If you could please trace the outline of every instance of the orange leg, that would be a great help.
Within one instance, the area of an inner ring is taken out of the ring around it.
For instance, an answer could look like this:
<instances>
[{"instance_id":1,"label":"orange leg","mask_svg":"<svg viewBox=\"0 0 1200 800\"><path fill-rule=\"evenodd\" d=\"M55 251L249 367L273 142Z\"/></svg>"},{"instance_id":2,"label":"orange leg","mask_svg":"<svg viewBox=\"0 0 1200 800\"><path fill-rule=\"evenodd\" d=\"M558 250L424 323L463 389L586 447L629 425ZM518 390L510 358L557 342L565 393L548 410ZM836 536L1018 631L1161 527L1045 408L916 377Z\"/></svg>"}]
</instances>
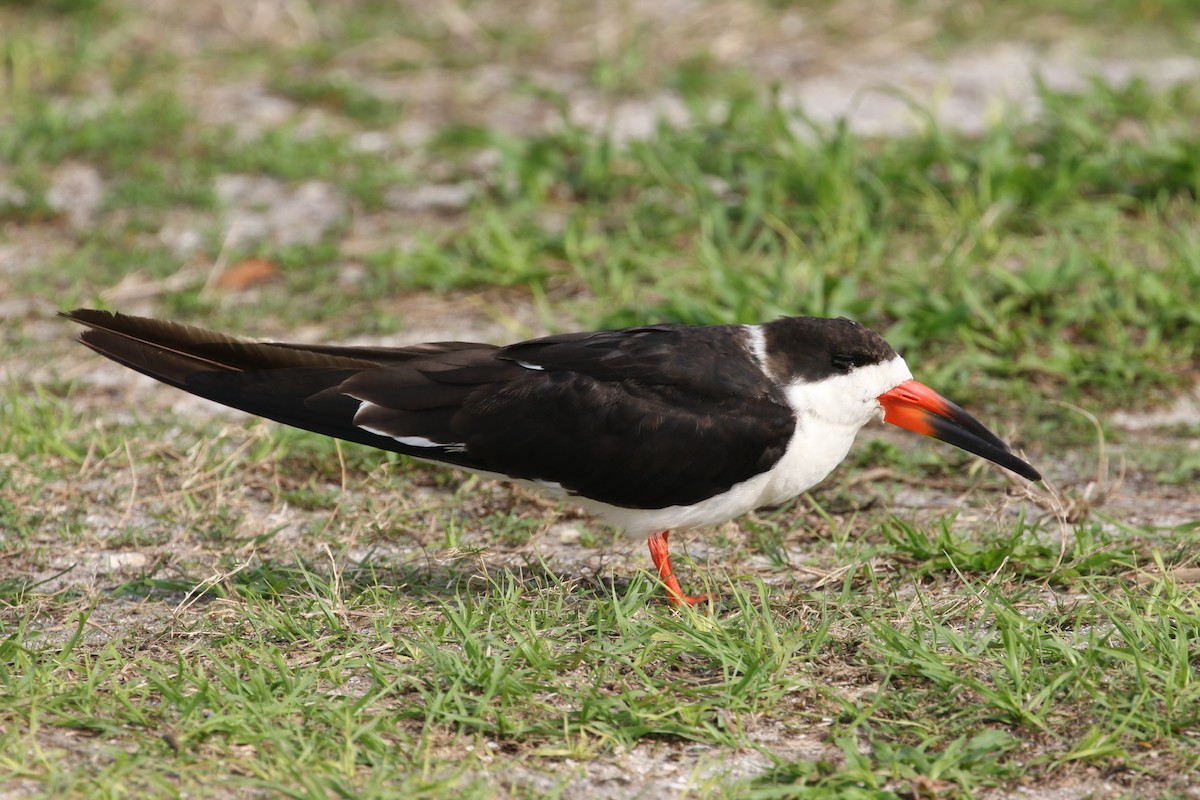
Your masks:
<instances>
[{"instance_id":1,"label":"orange leg","mask_svg":"<svg viewBox=\"0 0 1200 800\"><path fill-rule=\"evenodd\" d=\"M668 601L672 607L677 607L683 604L689 605L695 605L706 600L708 595L685 595L674 573L668 549L668 541L669 531L651 533L648 544L652 560L657 568L661 579L666 586L668 594Z\"/></svg>"}]
</instances>

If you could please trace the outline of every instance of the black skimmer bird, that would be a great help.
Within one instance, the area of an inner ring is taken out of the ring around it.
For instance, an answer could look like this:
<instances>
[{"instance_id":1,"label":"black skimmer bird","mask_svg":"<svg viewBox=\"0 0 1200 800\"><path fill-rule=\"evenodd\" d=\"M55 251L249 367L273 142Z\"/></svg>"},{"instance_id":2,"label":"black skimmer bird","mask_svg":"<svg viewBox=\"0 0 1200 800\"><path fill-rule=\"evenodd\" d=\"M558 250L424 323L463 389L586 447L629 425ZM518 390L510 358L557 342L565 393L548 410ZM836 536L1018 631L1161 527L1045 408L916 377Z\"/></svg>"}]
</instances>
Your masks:
<instances>
[{"instance_id":1,"label":"black skimmer bird","mask_svg":"<svg viewBox=\"0 0 1200 800\"><path fill-rule=\"evenodd\" d=\"M156 379L199 396L296 427L531 486L561 496L636 535L649 535L649 550L673 605L693 604L705 598L685 595L675 576L666 544L669 532L718 524L762 506L782 503L821 481L844 459L859 429L881 413L884 421L953 444L1034 481L1041 475L966 411L913 379L903 359L877 333L846 319L789 317L758 325L691 326L672 324L550 336L503 346L462 342L440 342L393 348L250 342L184 324L83 309L63 314L86 327L79 340L98 353Z\"/></svg>"}]
</instances>

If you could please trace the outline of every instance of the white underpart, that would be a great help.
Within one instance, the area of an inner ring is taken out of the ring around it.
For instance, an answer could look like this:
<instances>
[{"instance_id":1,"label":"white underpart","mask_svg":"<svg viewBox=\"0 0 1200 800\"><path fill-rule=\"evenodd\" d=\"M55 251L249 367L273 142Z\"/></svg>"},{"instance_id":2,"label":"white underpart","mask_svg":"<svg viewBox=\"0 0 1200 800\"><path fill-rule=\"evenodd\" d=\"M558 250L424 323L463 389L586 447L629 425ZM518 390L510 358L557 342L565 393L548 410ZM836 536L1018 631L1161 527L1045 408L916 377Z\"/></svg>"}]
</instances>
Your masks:
<instances>
[{"instance_id":1,"label":"white underpart","mask_svg":"<svg viewBox=\"0 0 1200 800\"><path fill-rule=\"evenodd\" d=\"M761 325L746 325L745 329L748 335L748 341L750 349L756 360L759 367L768 378L773 378L768 359L767 352L765 335Z\"/></svg>"},{"instance_id":2,"label":"white underpart","mask_svg":"<svg viewBox=\"0 0 1200 800\"><path fill-rule=\"evenodd\" d=\"M796 429L782 458L768 471L735 485L725 492L691 506L673 506L661 509L625 509L574 497L581 506L624 528L631 535L641 535L660 530L683 530L715 524L740 516L758 507L782 503L820 482L845 458L859 430L882 410L877 397L912 376L902 358L897 356L889 362L858 368L846 375L837 375L816 383L797 382L786 388L785 394L797 417Z\"/></svg>"}]
</instances>

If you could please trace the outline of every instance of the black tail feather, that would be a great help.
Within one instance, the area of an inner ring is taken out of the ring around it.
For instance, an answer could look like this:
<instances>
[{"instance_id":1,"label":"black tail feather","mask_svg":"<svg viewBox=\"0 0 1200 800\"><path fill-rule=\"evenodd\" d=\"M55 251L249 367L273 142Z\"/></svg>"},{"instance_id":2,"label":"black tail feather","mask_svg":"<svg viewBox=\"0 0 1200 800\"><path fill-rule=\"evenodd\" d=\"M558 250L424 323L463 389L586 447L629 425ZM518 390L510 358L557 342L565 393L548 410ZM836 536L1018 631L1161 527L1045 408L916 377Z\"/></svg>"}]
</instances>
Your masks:
<instances>
[{"instance_id":1,"label":"black tail feather","mask_svg":"<svg viewBox=\"0 0 1200 800\"><path fill-rule=\"evenodd\" d=\"M78 339L97 353L155 379L215 402L306 430L384 448L395 449L395 442L357 427L353 421L359 402L336 391L337 387L352 376L380 365L376 361L352 355L352 348L332 348L250 342L193 326L90 309L80 309L60 315L88 327Z\"/></svg>"},{"instance_id":2,"label":"black tail feather","mask_svg":"<svg viewBox=\"0 0 1200 800\"><path fill-rule=\"evenodd\" d=\"M88 309L78 309L60 315L89 328L80 335L80 341L103 355L166 382L178 385L179 372L187 363L191 370L243 371L295 367L369 368L378 365L375 361L349 355L349 348L341 348L339 352L321 352L321 347L250 342L201 328L170 322Z\"/></svg>"}]
</instances>

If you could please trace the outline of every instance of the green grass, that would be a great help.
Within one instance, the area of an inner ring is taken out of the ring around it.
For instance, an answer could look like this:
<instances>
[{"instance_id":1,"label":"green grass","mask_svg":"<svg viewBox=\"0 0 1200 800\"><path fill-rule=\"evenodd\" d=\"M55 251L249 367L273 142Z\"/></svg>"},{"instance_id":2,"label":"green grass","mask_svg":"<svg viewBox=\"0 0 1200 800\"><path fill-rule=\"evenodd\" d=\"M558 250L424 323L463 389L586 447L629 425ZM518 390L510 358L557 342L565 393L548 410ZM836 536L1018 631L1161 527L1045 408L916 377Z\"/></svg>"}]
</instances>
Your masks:
<instances>
[{"instance_id":1,"label":"green grass","mask_svg":"<svg viewBox=\"0 0 1200 800\"><path fill-rule=\"evenodd\" d=\"M100 746L101 768L86 776L64 769L58 752L26 759L19 773L42 780L48 790L89 793L118 781L145 792L202 786L208 754L257 748L254 767L229 786L311 794L401 786L411 791L445 791L444 783L470 784L469 773L485 769L491 753L522 751L540 759L589 758L651 738L745 747L745 726L774 723L822 731L842 750L847 763L781 762L746 787L753 796L776 796L798 779L812 792L937 784L941 790L964 795L1080 762L1121 765L1174 763L1182 774L1196 767L1198 686L1190 645L1200 633L1200 611L1190 593L1166 580L1132 591L1104 579L1077 584L1072 601L1056 601L1013 586L1024 577L1004 570L981 579L947 575L929 586L893 583L863 562L853 566L839 592L782 608L762 585L727 592L719 613L673 613L651 601L657 590L649 581L583 592L550 576L443 583L440 575L397 574L360 565L331 574L303 565L275 570L272 580L231 581L220 602L97 645L85 635L89 609L72 602L43 609L75 635L42 645L30 619L4 644L8 718L27 720L29 729L5 734L5 753L24 753L43 728L125 744ZM124 751L131 745L163 766L133 771ZM474 753L445 764L434 754L445 747ZM857 670L842 673L850 651Z\"/></svg>"},{"instance_id":2,"label":"green grass","mask_svg":"<svg viewBox=\"0 0 1200 800\"><path fill-rule=\"evenodd\" d=\"M758 320L788 313L853 316L883 331L900 350L914 354L922 377L968 399L1003 382L1015 395L1051 391L1060 397L1118 404L1186 386L1195 367L1200 313L1200 255L1195 200L1200 184L1200 148L1191 134L1200 112L1194 85L1157 95L1136 83L1118 91L1097 86L1081 96L1043 94L1048 109L1042 122L997 126L980 139L966 139L934 126L920 136L869 143L842 129L810 137L794 115L743 93L733 96L724 115L623 148L578 128L527 138L491 135L451 153L456 159L494 147L500 162L484 193L450 224L438 223L401 250L388 245L362 254L367 274L356 287L336 281L344 228L336 225L314 246L260 244L238 255L263 257L283 266L285 293L265 298L268 313L359 318L358 331L378 329L363 312L379 298L424 288L443 291L498 285L521 287L539 297L569 289L597 299L576 306L579 325L615 326L669 318L698 323ZM0 147L19 165L91 157L112 180L101 209L120 216L123 228L99 230L51 263L24 276L18 286L32 292L47 282L77 286L79 259L101 266L83 297L139 264L158 277L177 269L178 257L156 244L129 246L130 235L159 223L164 205L212 206L211 180L221 172L266 174L287 182L331 180L365 211L378 210L386 188L407 179L372 155L353 152L344 136L300 137L286 128L237 144L223 131L201 131L179 106L154 96L141 105L92 118L64 139L67 123L41 119L39 110ZM197 302L195 285L184 288L170 304L178 313L211 316L213 302ZM181 139L199 161L180 160L161 143ZM213 221L200 224L214 256L222 244ZM1113 133L1132 118L1144 134L1122 140ZM44 201L33 191L28 214L42 214ZM412 237L401 219L385 221Z\"/></svg>"},{"instance_id":3,"label":"green grass","mask_svg":"<svg viewBox=\"0 0 1200 800\"><path fill-rule=\"evenodd\" d=\"M1163 786L1196 767L1198 683L1191 645L1200 633L1200 611L1191 588L1171 576L1193 562L1200 526L1159 533L1091 519L1067 527L1062 548L1055 525L966 525L946 514L919 522L867 509L849 519L797 508L755 519L749 531L772 529L777 556L765 570L736 558L702 586L720 598L714 607L679 613L664 607L656 582L632 570L633 583L584 577L539 561L480 573L476 556L520 549L539 528L485 495L441 495L432 507L413 507L412 490L436 476L399 459L382 479L372 451L303 434L250 423L250 430L184 427L179 440L195 443L186 456L153 441L170 418L124 427L140 474L158 474L157 487L137 503L137 521L95 538L126 513L129 465L111 456L92 469L86 494L109 506L88 525L26 523L25 538L6 553L44 575L60 550L178 552L171 570L96 574L97 588L49 587L14 574L2 584L8 634L0 648L4 752L29 754L4 766L12 780L32 780L48 794L92 795L117 785L154 794L201 789L211 777L214 757L244 763L224 788L318 796L333 792L476 793L483 796L512 779L489 773L497 757L540 763L565 788L572 778L553 769L562 758L601 763L647 741L745 749L766 725L827 742L821 759L786 759L766 748L767 770L743 783L711 783L711 791L768 797L802 789L814 796L925 790L961 797L1027 780L1051 780L1092 766L1160 775ZM104 422L81 432L66 398L33 404L42 415L21 424L30 457L7 479L23 485L56 483L86 460L74 442L122 448ZM300 540L241 520L242 494L264 490L310 521ZM824 588L791 589L797 546L806 561L839 571ZM406 526L433 516L457 539L407 547ZM464 558L437 566L420 553L448 545ZM20 507L9 483L0 485L4 514ZM339 500L342 469L355 490ZM463 503L476 513L450 524ZM68 767L84 751L92 767ZM390 497L370 491L381 479Z\"/></svg>"},{"instance_id":4,"label":"green grass","mask_svg":"<svg viewBox=\"0 0 1200 800\"><path fill-rule=\"evenodd\" d=\"M0 785L31 796L543 797L669 791L709 797L976 797L1038 789L1130 797L1183 797L1199 764L1196 426L1120 429L1113 413L1146 411L1194 389L1200 366L1200 86L1088 85L1075 92L1041 91L1038 118L1004 117L978 137L961 135L930 117L912 134L883 139L809 125L747 58L731 64L702 20L681 17L668 31L641 11L568 4L520 20L492 1L421 15L403 3L345 2L255 28L250 17L160 16L115 0L0 4L0 189L0 254L4 314L0 387ZM716 601L681 613L665 606L643 549L555 505L403 458L181 403L178 393L123 383L77 346L53 310L97 304L271 338L407 337L424 326L548 330L672 321L758 321L782 314L848 315L886 333L921 379L960 402L1025 449L1058 494L1006 495L1002 479L949 447L869 431L843 467L809 495L715 531L676 537L681 580ZM1018 37L1052 48L1065 29L1094 44L1122 30L1121 47L1146 57L1194 50L1184 3L1076 2L1047 13L1028 4L897 5L885 23L948 55ZM331 185L345 212L305 244L268 237L233 245L216 183L227 174L269 179L268 210L290 203L309 180ZM880 35L871 19L823 4L766 2L738 8L731 30L770 53L797 18L817 43L849 58ZM648 101L669 90L684 102L691 119L630 142L572 121L582 102ZM290 102L295 113L271 124L236 123L198 87L242 87ZM95 170L101 195L82 225L53 205L63 165ZM278 277L243 291L210 285L213 263L271 261ZM395 193L466 184L463 203L408 206ZM163 229L190 231L197 250L177 250ZM1067 504L1070 522L1045 512Z\"/></svg>"}]
</instances>

